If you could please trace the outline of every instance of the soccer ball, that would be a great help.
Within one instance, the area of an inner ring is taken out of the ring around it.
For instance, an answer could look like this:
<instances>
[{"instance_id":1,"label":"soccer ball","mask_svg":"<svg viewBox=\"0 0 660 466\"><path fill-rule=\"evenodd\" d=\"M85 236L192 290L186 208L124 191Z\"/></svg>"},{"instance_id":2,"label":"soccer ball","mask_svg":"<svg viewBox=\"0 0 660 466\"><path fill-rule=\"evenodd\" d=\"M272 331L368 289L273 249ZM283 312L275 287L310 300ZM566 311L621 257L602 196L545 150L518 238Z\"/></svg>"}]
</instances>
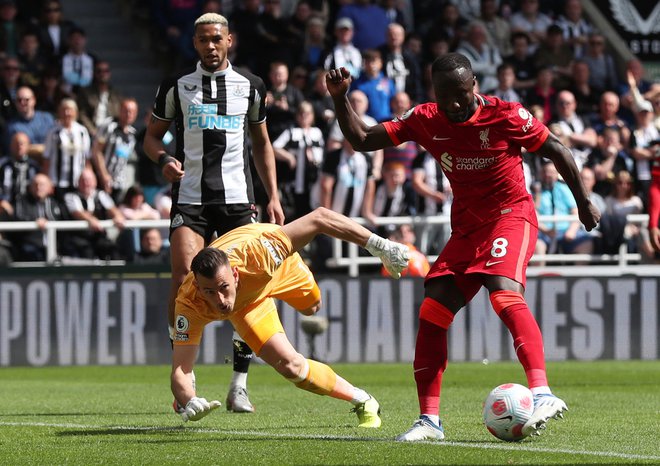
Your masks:
<instances>
[{"instance_id":1,"label":"soccer ball","mask_svg":"<svg viewBox=\"0 0 660 466\"><path fill-rule=\"evenodd\" d=\"M522 428L531 417L534 409L533 396L529 389L519 384L511 383L507 383L499 386L493 389L485 400L483 411L483 419L484 423L491 434L500 439L506 441L519 441L526 437L522 432Z\"/></svg>"}]
</instances>

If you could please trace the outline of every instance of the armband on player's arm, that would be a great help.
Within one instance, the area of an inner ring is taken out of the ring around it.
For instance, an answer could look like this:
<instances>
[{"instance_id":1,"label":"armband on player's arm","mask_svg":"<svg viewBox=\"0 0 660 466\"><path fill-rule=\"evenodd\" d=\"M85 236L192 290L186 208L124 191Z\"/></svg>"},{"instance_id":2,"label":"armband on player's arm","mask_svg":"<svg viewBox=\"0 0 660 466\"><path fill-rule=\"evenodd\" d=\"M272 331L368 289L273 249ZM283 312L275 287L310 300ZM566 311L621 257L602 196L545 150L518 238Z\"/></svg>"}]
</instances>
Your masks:
<instances>
[{"instance_id":1,"label":"armband on player's arm","mask_svg":"<svg viewBox=\"0 0 660 466\"><path fill-rule=\"evenodd\" d=\"M157 163L159 167L161 169L166 165L171 162L177 161L174 157L170 155L165 152L164 152L159 155Z\"/></svg>"}]
</instances>

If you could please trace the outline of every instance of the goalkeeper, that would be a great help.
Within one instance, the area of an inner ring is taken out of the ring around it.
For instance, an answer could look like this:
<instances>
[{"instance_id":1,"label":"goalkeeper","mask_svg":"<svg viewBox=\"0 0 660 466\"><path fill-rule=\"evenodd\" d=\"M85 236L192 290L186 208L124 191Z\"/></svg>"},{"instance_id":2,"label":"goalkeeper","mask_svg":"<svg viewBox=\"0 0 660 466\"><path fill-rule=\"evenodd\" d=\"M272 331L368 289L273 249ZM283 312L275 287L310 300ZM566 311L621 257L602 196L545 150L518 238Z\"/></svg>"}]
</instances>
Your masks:
<instances>
[{"instance_id":1,"label":"goalkeeper","mask_svg":"<svg viewBox=\"0 0 660 466\"><path fill-rule=\"evenodd\" d=\"M197 396L192 374L204 326L211 321L229 320L237 332L257 355L299 388L315 393L347 401L354 404L360 427L380 427L379 403L365 391L354 386L338 375L327 365L305 358L296 351L286 336L273 299L282 299L306 316L313 315L321 308L320 290L311 272L297 252L319 234L324 234L360 245L379 258L393 277L399 278L408 261L408 248L404 245L381 238L343 215L324 208L318 209L282 227L271 224L253 224L239 227L225 234L197 254L192 261L190 272L179 289L175 309L175 333L171 382L171 389L179 405L183 407L180 414L184 420L199 420L220 405L219 401L209 401Z\"/></svg>"}]
</instances>

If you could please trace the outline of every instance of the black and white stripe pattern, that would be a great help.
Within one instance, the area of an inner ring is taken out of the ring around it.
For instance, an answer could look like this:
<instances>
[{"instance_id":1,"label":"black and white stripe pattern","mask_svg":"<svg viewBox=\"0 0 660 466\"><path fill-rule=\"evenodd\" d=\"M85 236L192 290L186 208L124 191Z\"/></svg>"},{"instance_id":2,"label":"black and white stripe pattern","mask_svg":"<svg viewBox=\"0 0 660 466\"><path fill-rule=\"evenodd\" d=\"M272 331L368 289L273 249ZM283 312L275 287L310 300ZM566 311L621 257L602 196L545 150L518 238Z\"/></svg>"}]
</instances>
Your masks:
<instances>
[{"instance_id":1,"label":"black and white stripe pattern","mask_svg":"<svg viewBox=\"0 0 660 466\"><path fill-rule=\"evenodd\" d=\"M27 194L29 184L32 179L40 170L39 166L31 159L27 158L24 160L17 160L13 157L5 157L0 160L0 199L6 200L13 203L18 196Z\"/></svg>"},{"instance_id":2,"label":"black and white stripe pattern","mask_svg":"<svg viewBox=\"0 0 660 466\"><path fill-rule=\"evenodd\" d=\"M154 118L169 121L175 121L177 145L175 156L182 164L186 174L181 182L173 186L173 202L180 204L226 204L255 203L250 170L247 132L248 125L265 121L265 97L266 91L263 81L253 74L235 69L230 64L227 69L211 73L202 69L199 63L195 69L163 82L158 91L153 111Z\"/></svg>"},{"instance_id":3,"label":"black and white stripe pattern","mask_svg":"<svg viewBox=\"0 0 660 466\"><path fill-rule=\"evenodd\" d=\"M97 140L103 145L103 154L106 168L112 179L112 188L117 189L124 190L128 188L125 176L126 167L131 156L133 154L136 142L136 130L132 125L125 128L120 127L119 122L113 119L98 128L96 136Z\"/></svg>"},{"instance_id":4,"label":"black and white stripe pattern","mask_svg":"<svg viewBox=\"0 0 660 466\"><path fill-rule=\"evenodd\" d=\"M68 189L77 187L80 176L90 155L90 137L86 128L77 122L73 122L71 128L64 128L58 123L47 135L44 154L44 158L49 160L49 176L53 182L55 187Z\"/></svg>"},{"instance_id":5,"label":"black and white stripe pattern","mask_svg":"<svg viewBox=\"0 0 660 466\"><path fill-rule=\"evenodd\" d=\"M319 167L323 160L323 154L325 145L323 135L320 129L316 127L306 128L294 127L286 130L272 143L274 148L287 150L296 157L295 178L294 176L295 193L300 194L307 192L309 188L306 184L306 171L310 162ZM308 159L307 151L311 151L311 160Z\"/></svg>"}]
</instances>

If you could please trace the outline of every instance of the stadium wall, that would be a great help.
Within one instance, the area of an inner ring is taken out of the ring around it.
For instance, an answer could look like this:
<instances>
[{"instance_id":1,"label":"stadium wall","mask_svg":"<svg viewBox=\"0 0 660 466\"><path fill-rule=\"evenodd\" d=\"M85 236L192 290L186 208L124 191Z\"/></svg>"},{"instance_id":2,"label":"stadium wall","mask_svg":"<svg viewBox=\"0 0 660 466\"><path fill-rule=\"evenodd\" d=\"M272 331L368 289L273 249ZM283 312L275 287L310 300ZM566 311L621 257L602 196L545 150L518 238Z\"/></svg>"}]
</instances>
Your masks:
<instances>
[{"instance_id":1,"label":"stadium wall","mask_svg":"<svg viewBox=\"0 0 660 466\"><path fill-rule=\"evenodd\" d=\"M13 275L0 277L0 366L135 365L169 363L171 349L167 335L165 303L169 287L169 274L159 272L147 272L122 268L121 274L111 268L60 268L11 271ZM526 296L544 334L547 360L656 359L660 356L658 349L660 290L657 266L648 268L649 273L623 274L588 266L580 273L529 276ZM329 319L329 329L315 339L315 355L326 362L412 362L416 330L416 313L423 294L423 280L408 278L397 281L376 277L349 278L344 275L317 276L323 295L324 309L321 314ZM459 313L450 331L450 355L453 361L495 361L515 359L509 334L491 309L486 291L482 290L468 307ZM206 328L198 363L217 364L228 363L231 356L231 329L228 323L219 322ZM283 323L292 342L304 355L309 355L310 345L299 324L299 314L282 302L280 308Z\"/></svg>"}]
</instances>

